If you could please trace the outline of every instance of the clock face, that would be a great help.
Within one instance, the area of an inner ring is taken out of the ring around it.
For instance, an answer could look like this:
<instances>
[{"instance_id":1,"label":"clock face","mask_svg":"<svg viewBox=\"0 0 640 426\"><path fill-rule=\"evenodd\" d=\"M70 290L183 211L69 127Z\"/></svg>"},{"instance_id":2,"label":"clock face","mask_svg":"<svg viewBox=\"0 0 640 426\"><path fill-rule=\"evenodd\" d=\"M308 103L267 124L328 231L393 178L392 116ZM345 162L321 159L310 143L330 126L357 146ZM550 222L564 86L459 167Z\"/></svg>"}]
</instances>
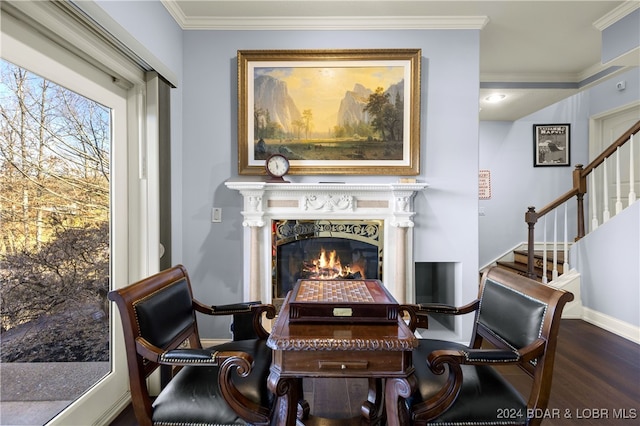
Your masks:
<instances>
[{"instance_id":1,"label":"clock face","mask_svg":"<svg viewBox=\"0 0 640 426\"><path fill-rule=\"evenodd\" d=\"M267 159L265 164L267 173L273 177L282 177L288 172L289 168L289 163L288 159L284 156L280 154L273 154Z\"/></svg>"}]
</instances>

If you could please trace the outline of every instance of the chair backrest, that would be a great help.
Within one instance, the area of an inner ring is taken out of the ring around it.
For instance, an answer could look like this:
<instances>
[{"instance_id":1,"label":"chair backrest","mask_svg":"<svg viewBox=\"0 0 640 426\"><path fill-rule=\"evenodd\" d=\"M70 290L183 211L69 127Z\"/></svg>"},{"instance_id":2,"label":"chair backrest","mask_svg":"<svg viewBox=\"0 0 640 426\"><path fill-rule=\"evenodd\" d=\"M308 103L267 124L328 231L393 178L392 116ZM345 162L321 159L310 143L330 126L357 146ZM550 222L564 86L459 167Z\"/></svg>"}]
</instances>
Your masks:
<instances>
[{"instance_id":1,"label":"chair backrest","mask_svg":"<svg viewBox=\"0 0 640 426\"><path fill-rule=\"evenodd\" d=\"M122 319L133 406L135 411L143 410L150 419L152 410L150 398L145 379L160 365L140 356L136 349L136 339L142 337L156 346L165 350L175 349L187 341L192 348L201 348L197 325L190 282L186 269L180 264L123 288L111 291L108 296L118 307Z\"/></svg>"},{"instance_id":2,"label":"chair backrest","mask_svg":"<svg viewBox=\"0 0 640 426\"><path fill-rule=\"evenodd\" d=\"M541 407L546 408L550 392L557 337L562 311L565 304L573 299L573 294L548 286L498 267L492 267L484 273L481 281L479 293L480 305L476 315L476 320L471 343L472 347L479 348L485 339L497 348L508 350L516 350L532 344L538 339L543 339L544 345L541 355L534 359L522 359L518 365L534 379L533 386L528 403L529 408Z\"/></svg>"}]
</instances>

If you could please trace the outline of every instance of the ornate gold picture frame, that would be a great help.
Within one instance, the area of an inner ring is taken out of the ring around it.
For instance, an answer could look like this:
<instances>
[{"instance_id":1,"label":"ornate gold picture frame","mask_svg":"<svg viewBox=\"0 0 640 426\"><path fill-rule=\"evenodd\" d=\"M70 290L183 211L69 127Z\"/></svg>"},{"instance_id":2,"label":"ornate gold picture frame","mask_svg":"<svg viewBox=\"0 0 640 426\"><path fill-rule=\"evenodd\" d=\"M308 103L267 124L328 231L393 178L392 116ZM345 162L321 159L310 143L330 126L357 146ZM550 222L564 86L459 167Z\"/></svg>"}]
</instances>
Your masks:
<instances>
[{"instance_id":1,"label":"ornate gold picture frame","mask_svg":"<svg viewBox=\"0 0 640 426\"><path fill-rule=\"evenodd\" d=\"M240 175L265 175L264 162L267 157L276 152L283 154L290 160L289 174L398 175L419 175L421 71L421 49L368 49L361 50L238 50L238 158Z\"/></svg>"}]
</instances>

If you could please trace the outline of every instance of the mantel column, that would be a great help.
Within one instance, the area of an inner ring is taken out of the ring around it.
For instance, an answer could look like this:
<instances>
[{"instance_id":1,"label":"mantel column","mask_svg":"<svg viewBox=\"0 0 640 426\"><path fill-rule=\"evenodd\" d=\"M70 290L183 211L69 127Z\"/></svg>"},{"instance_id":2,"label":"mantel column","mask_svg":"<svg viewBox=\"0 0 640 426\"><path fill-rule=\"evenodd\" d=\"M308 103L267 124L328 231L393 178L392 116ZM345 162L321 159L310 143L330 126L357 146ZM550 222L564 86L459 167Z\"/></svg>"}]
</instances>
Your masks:
<instances>
[{"instance_id":1,"label":"mantel column","mask_svg":"<svg viewBox=\"0 0 640 426\"><path fill-rule=\"evenodd\" d=\"M264 215L262 199L264 191L260 190L254 190L250 191L240 191L244 197L244 210L242 214L244 218L243 227L250 227L250 246L249 291L249 300L254 301L259 300L264 302L261 289L260 257L261 249L259 235L260 228L264 227Z\"/></svg>"},{"instance_id":2,"label":"mantel column","mask_svg":"<svg viewBox=\"0 0 640 426\"><path fill-rule=\"evenodd\" d=\"M410 210L411 202L414 192L394 191L394 208L393 219L391 225L396 227L396 270L395 268L396 297L399 303L407 303L407 229L415 226L411 218L416 214Z\"/></svg>"}]
</instances>

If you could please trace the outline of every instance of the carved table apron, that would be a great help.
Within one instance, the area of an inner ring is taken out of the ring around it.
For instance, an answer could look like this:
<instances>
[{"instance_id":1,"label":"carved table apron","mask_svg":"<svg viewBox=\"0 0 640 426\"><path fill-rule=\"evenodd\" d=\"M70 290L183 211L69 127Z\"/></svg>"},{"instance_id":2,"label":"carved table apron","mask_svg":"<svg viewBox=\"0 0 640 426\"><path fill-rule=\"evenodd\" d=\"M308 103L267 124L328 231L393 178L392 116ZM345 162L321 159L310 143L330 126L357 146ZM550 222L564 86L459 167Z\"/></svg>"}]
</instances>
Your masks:
<instances>
[{"instance_id":1,"label":"carved table apron","mask_svg":"<svg viewBox=\"0 0 640 426\"><path fill-rule=\"evenodd\" d=\"M273 351L273 359L268 382L269 388L278 398L275 424L293 426L299 418L303 422L309 413L308 405L302 401L302 377L340 378L369 378L368 396L361 409L364 423L376 424L383 418L384 412L382 407L385 402L382 379L392 379L412 392L415 388L414 371L411 352L417 345L417 339L401 319L394 324L304 323L289 323L289 312L290 292L284 302L267 343ZM386 419L390 426L398 426L398 419Z\"/></svg>"}]
</instances>

